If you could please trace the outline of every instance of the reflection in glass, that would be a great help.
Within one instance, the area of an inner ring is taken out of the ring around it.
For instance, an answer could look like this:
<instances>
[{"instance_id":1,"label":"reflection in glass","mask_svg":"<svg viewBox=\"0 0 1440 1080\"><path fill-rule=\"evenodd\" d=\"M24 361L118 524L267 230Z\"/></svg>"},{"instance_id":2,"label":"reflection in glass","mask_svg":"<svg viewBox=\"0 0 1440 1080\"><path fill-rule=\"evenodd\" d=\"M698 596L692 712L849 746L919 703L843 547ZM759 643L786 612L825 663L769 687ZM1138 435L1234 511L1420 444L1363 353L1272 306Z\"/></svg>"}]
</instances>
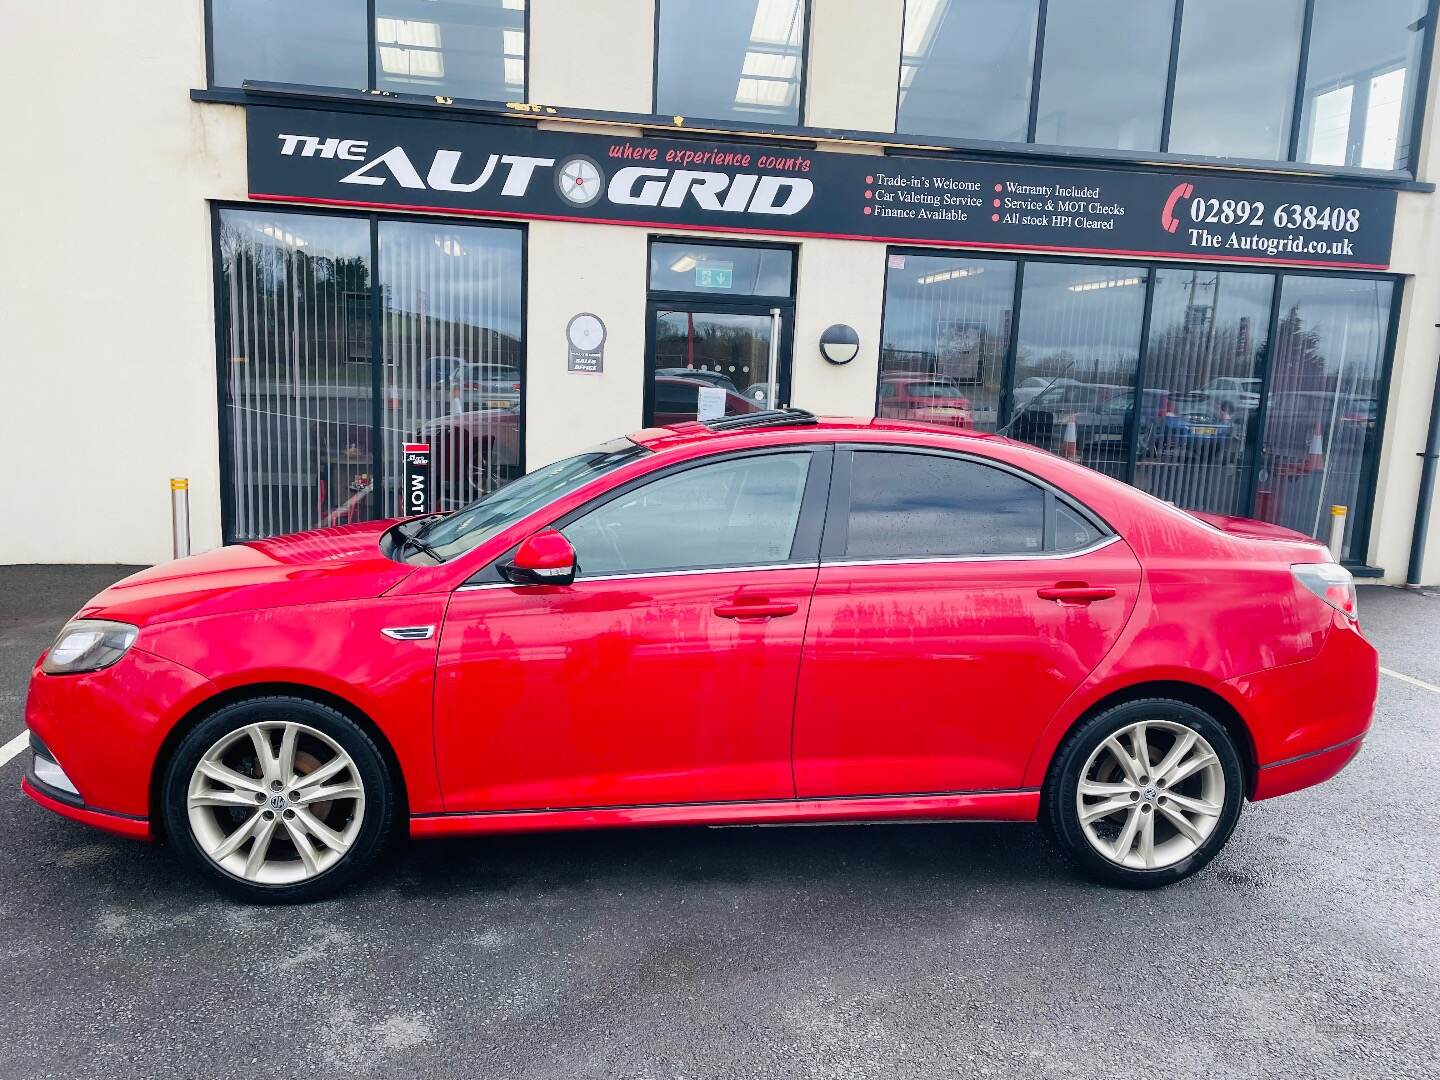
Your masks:
<instances>
[{"instance_id":1,"label":"reflection in glass","mask_svg":"<svg viewBox=\"0 0 1440 1080\"><path fill-rule=\"evenodd\" d=\"M1050 0L1047 8L1036 143L1129 150L1151 150L1159 148L1173 24L1173 0Z\"/></svg>"},{"instance_id":2,"label":"reflection in glass","mask_svg":"<svg viewBox=\"0 0 1440 1080\"><path fill-rule=\"evenodd\" d=\"M1416 71L1423 41L1426 0L1316 0L1304 89L1299 159L1311 163L1385 169L1407 168L1411 155L1409 140Z\"/></svg>"},{"instance_id":3,"label":"reflection in glass","mask_svg":"<svg viewBox=\"0 0 1440 1080\"><path fill-rule=\"evenodd\" d=\"M905 7L897 132L957 138L1025 142L1027 134L1039 0L907 0Z\"/></svg>"},{"instance_id":4,"label":"reflection in glass","mask_svg":"<svg viewBox=\"0 0 1440 1080\"><path fill-rule=\"evenodd\" d=\"M654 242L650 250L650 290L656 292L693 292L716 296L759 296L788 297L792 296L793 248L739 245Z\"/></svg>"},{"instance_id":5,"label":"reflection in glass","mask_svg":"<svg viewBox=\"0 0 1440 1080\"><path fill-rule=\"evenodd\" d=\"M385 466L383 514L402 513L403 442L430 443L433 508L451 511L518 476L521 459L522 332L520 315L521 235L518 230L383 220L379 225L379 278L382 306Z\"/></svg>"},{"instance_id":6,"label":"reflection in glass","mask_svg":"<svg viewBox=\"0 0 1440 1080\"><path fill-rule=\"evenodd\" d=\"M507 101L525 99L526 0L377 0L375 25L376 73L378 88L405 93L436 94L460 98Z\"/></svg>"},{"instance_id":7,"label":"reflection in glass","mask_svg":"<svg viewBox=\"0 0 1440 1080\"><path fill-rule=\"evenodd\" d=\"M653 352L654 363L651 424L664 425L757 411L768 407L771 321L767 315L718 313L689 310L661 310L655 313Z\"/></svg>"},{"instance_id":8,"label":"reflection in glass","mask_svg":"<svg viewBox=\"0 0 1440 1080\"><path fill-rule=\"evenodd\" d=\"M1013 402L1017 416L1008 434L1115 476L1124 477L1128 467L1128 445L1134 436L1133 391L1139 350L1147 269L1128 265L1029 263L1024 267Z\"/></svg>"},{"instance_id":9,"label":"reflection in glass","mask_svg":"<svg viewBox=\"0 0 1440 1080\"><path fill-rule=\"evenodd\" d=\"M363 219L227 209L220 211L220 237L230 469L225 481L232 509L231 540L246 540L369 518L373 513L372 396L369 302L371 281L369 226Z\"/></svg>"},{"instance_id":10,"label":"reflection in glass","mask_svg":"<svg viewBox=\"0 0 1440 1080\"><path fill-rule=\"evenodd\" d=\"M997 428L1002 374L1011 331L1015 265L1012 261L893 253L888 259L876 415L992 431Z\"/></svg>"},{"instance_id":11,"label":"reflection in glass","mask_svg":"<svg viewBox=\"0 0 1440 1080\"><path fill-rule=\"evenodd\" d=\"M1169 145L1170 152L1215 156L1279 160L1287 158L1305 0L1187 0L1184 7Z\"/></svg>"},{"instance_id":12,"label":"reflection in glass","mask_svg":"<svg viewBox=\"0 0 1440 1080\"><path fill-rule=\"evenodd\" d=\"M1197 267L1157 270L1138 428L1136 485L1183 508L1228 514L1244 514L1247 493L1244 475L1251 425L1260 404L1259 358L1264 355L1275 281L1271 275L1221 272Z\"/></svg>"},{"instance_id":13,"label":"reflection in glass","mask_svg":"<svg viewBox=\"0 0 1440 1080\"><path fill-rule=\"evenodd\" d=\"M1286 276L1282 288L1254 516L1324 539L1328 534L1330 505L1343 505L1351 509L1343 551L1333 553L1346 560L1363 561L1366 552L1357 548L1356 525L1364 519L1370 468L1377 447L1379 399L1393 284L1389 281L1320 277Z\"/></svg>"},{"instance_id":14,"label":"reflection in glass","mask_svg":"<svg viewBox=\"0 0 1440 1080\"><path fill-rule=\"evenodd\" d=\"M214 86L238 87L245 81L265 81L329 87L364 88L368 82L367 0L308 0L303 4L288 0L211 0L213 66L212 79Z\"/></svg>"},{"instance_id":15,"label":"reflection in glass","mask_svg":"<svg viewBox=\"0 0 1440 1080\"><path fill-rule=\"evenodd\" d=\"M668 115L792 125L799 124L799 94L805 25L805 0L661 0L658 15L656 111Z\"/></svg>"}]
</instances>

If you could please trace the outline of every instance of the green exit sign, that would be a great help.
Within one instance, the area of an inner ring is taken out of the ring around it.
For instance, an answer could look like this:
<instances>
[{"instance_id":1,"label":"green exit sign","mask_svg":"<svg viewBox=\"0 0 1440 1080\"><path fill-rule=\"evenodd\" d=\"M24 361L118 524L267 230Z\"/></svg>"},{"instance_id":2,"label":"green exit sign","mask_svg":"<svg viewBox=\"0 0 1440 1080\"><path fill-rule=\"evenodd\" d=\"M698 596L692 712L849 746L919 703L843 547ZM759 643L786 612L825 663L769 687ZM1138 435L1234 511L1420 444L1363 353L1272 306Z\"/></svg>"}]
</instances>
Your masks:
<instances>
[{"instance_id":1,"label":"green exit sign","mask_svg":"<svg viewBox=\"0 0 1440 1080\"><path fill-rule=\"evenodd\" d=\"M695 269L695 283L698 288L717 289L731 289L733 284L733 263L724 262L705 265L697 265Z\"/></svg>"}]
</instances>

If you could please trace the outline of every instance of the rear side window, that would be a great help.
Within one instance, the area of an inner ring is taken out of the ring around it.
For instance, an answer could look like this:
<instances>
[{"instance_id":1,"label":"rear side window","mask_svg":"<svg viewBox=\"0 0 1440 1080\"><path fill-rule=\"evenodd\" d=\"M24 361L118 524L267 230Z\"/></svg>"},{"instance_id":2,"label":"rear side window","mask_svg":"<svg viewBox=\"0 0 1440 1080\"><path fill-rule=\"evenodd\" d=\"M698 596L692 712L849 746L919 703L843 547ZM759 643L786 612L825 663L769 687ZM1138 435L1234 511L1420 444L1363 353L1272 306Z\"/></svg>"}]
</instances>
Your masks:
<instances>
[{"instance_id":1,"label":"rear side window","mask_svg":"<svg viewBox=\"0 0 1440 1080\"><path fill-rule=\"evenodd\" d=\"M1071 551L1089 546L1099 541L1103 534L1093 524L1069 507L1056 501L1054 548L1059 551Z\"/></svg>"},{"instance_id":2,"label":"rear side window","mask_svg":"<svg viewBox=\"0 0 1440 1080\"><path fill-rule=\"evenodd\" d=\"M857 451L853 454L846 558L894 558L955 555L1038 554L1044 550L1046 492L1038 486L1008 472L963 459L912 453Z\"/></svg>"}]
</instances>

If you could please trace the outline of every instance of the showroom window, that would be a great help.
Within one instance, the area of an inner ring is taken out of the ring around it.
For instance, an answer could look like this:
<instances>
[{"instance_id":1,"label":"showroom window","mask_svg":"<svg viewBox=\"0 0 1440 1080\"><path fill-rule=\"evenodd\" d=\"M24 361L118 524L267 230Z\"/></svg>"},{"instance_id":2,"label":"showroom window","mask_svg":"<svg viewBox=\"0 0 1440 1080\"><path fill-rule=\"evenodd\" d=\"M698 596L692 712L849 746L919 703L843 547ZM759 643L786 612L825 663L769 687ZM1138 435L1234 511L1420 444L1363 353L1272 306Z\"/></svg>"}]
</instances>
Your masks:
<instances>
[{"instance_id":1,"label":"showroom window","mask_svg":"<svg viewBox=\"0 0 1440 1080\"><path fill-rule=\"evenodd\" d=\"M1411 151L1434 0L1037 0L905 0L895 131L940 140L1019 142L1144 153L1157 150L1188 156L1264 161L1296 160L1332 166L1387 170L1412 168Z\"/></svg>"},{"instance_id":2,"label":"showroom window","mask_svg":"<svg viewBox=\"0 0 1440 1080\"><path fill-rule=\"evenodd\" d=\"M1046 15L1040 87L1033 140L1040 143L1125 150L1152 150L1160 148L1174 12L1173 0L1049 0Z\"/></svg>"},{"instance_id":3,"label":"showroom window","mask_svg":"<svg viewBox=\"0 0 1440 1080\"><path fill-rule=\"evenodd\" d=\"M1020 143L1028 139L1036 31L1041 0L970 0L964 4L945 0L908 0L905 6L897 126L897 132Z\"/></svg>"},{"instance_id":4,"label":"showroom window","mask_svg":"<svg viewBox=\"0 0 1440 1080\"><path fill-rule=\"evenodd\" d=\"M305 0L210 0L211 85L236 88L245 82L276 82L325 87L377 89L397 93L492 101L525 100L528 0Z\"/></svg>"},{"instance_id":5,"label":"showroom window","mask_svg":"<svg viewBox=\"0 0 1440 1080\"><path fill-rule=\"evenodd\" d=\"M800 124L808 1L798 0L657 0L654 110L657 114L790 126Z\"/></svg>"},{"instance_id":6,"label":"showroom window","mask_svg":"<svg viewBox=\"0 0 1440 1080\"><path fill-rule=\"evenodd\" d=\"M1050 258L976 259L919 250L891 249L888 262L876 400L876 415L1003 432L1133 484L1185 509L1256 517L1327 539L1331 504L1349 509L1343 559L1360 564L1365 556L1398 294L1392 278L1175 264L1087 263Z\"/></svg>"},{"instance_id":7,"label":"showroom window","mask_svg":"<svg viewBox=\"0 0 1440 1080\"><path fill-rule=\"evenodd\" d=\"M1410 164L1411 111L1426 24L1427 0L1314 0L1314 18L1304 79L1299 160L1328 165L1347 165L1378 169L1399 169Z\"/></svg>"},{"instance_id":8,"label":"showroom window","mask_svg":"<svg viewBox=\"0 0 1440 1080\"><path fill-rule=\"evenodd\" d=\"M1287 158L1306 0L1185 0L1176 74L1169 151L1184 154L1274 160Z\"/></svg>"},{"instance_id":9,"label":"showroom window","mask_svg":"<svg viewBox=\"0 0 1440 1080\"><path fill-rule=\"evenodd\" d=\"M225 538L230 542L398 514L401 510L400 453L404 442L425 441L432 445L432 482L436 509L454 509L521 473L524 363L520 290L523 234L516 228L383 220L359 216L222 208L216 210Z\"/></svg>"}]
</instances>

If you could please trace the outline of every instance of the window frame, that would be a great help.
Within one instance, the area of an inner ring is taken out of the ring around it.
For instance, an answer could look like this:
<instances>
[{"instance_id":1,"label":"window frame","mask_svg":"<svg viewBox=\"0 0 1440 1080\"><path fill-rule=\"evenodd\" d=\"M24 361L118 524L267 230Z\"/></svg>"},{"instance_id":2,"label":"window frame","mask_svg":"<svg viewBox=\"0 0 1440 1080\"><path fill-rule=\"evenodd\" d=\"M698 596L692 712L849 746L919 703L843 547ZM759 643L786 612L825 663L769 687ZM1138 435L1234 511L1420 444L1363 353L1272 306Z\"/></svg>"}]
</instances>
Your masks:
<instances>
[{"instance_id":1,"label":"window frame","mask_svg":"<svg viewBox=\"0 0 1440 1080\"><path fill-rule=\"evenodd\" d=\"M464 219L449 215L367 212L327 207L234 200L209 200L211 243L211 268L215 334L215 366L218 422L222 542L228 544L248 542L236 534L236 505L229 481L234 474L233 443L235 432L228 394L229 374L227 355L230 329L223 274L224 261L221 242L223 210L238 210L313 217L330 217L365 220L368 229L370 278L367 313L370 336L372 471L380 486L372 502L376 508L382 508L388 455L383 440L374 436L385 429L385 374L382 290L378 280L380 223L387 220L458 227L473 226L519 232L520 244L519 322L521 330L517 365L521 376L517 432L519 476L526 472L527 423L530 400L528 313L529 269L528 229L526 223L492 219ZM368 520L385 520L385 515Z\"/></svg>"},{"instance_id":2,"label":"window frame","mask_svg":"<svg viewBox=\"0 0 1440 1080\"><path fill-rule=\"evenodd\" d=\"M799 75L797 93L797 122L793 124L766 123L764 118L757 117L753 123L761 129L794 130L806 127L808 102L808 81L814 0L801 0L803 8L803 28L799 61ZM661 10L664 0L654 0L653 28L652 32L651 109L653 115L660 116L659 103L659 73L661 42ZM712 117L687 117L687 121L700 121L723 126L733 121ZM527 93L528 89L528 69L527 65Z\"/></svg>"},{"instance_id":3,"label":"window frame","mask_svg":"<svg viewBox=\"0 0 1440 1080\"><path fill-rule=\"evenodd\" d=\"M973 452L894 442L848 442L837 444L831 478L829 502L820 551L821 566L889 565L923 563L1005 562L1071 558L1106 546L1118 539L1118 533L1096 512L1046 479L1013 465ZM848 556L847 551L852 500L853 457L860 452L897 453L956 460L1006 473L1039 489L1043 496L1042 548L1038 551L995 554L958 554L883 556ZM1062 504L1100 533L1099 539L1087 545L1063 549L1055 546L1056 504Z\"/></svg>"},{"instance_id":4,"label":"window frame","mask_svg":"<svg viewBox=\"0 0 1440 1080\"><path fill-rule=\"evenodd\" d=\"M1395 365L1395 352L1407 281L1404 274L1295 266L1275 266L1171 260L1098 258L1083 262L1147 270L1139 356L1132 391L1140 394L1145 388L1151 339L1156 271L1201 267L1210 271L1253 274L1271 278L1272 300L1265 341L1274 341L1281 316L1280 292L1286 277L1329 277L1391 283L1392 293L1381 354L1376 424L1379 435L1371 463L1362 471L1358 502L1350 511L1364 515L1357 519L1354 548L1365 555L1343 563L1359 576L1379 577L1362 559L1368 559L1374 521L1374 502L1387 435L1386 423ZM914 245L886 245L887 265L890 254L990 259L1011 262L1016 266L1010 340L1002 370L997 427L1007 425L1014 415L1013 402L1025 269L1029 263L1081 261L1072 256L1022 253L1015 255L970 251L958 248ZM1260 460L1273 368L1267 351L1257 366L1255 377L1260 379L1261 406L1252 412L1245 456L1242 515L1253 516L1260 479ZM1127 450L1127 464L1119 480L1133 487L1137 462L1137 447L1133 438ZM889 289L882 298L880 341L883 348L885 321L889 308ZM877 369L874 413L879 415L879 384L884 372Z\"/></svg>"},{"instance_id":5,"label":"window frame","mask_svg":"<svg viewBox=\"0 0 1440 1080\"><path fill-rule=\"evenodd\" d=\"M434 103L434 96L421 93L417 90L413 93L379 88L377 84L378 72L378 59L376 34L377 0L366 0L367 86L366 93L381 93L391 96L426 98ZM238 87L215 83L215 63L213 7L214 0L204 0L205 68L206 86L211 91L242 90L244 82ZM525 47L520 102L529 102L532 48L531 29L532 0L527 0L524 12L523 29ZM456 101L473 102L487 101L486 99L452 98ZM317 87L317 89L346 89Z\"/></svg>"}]
</instances>

